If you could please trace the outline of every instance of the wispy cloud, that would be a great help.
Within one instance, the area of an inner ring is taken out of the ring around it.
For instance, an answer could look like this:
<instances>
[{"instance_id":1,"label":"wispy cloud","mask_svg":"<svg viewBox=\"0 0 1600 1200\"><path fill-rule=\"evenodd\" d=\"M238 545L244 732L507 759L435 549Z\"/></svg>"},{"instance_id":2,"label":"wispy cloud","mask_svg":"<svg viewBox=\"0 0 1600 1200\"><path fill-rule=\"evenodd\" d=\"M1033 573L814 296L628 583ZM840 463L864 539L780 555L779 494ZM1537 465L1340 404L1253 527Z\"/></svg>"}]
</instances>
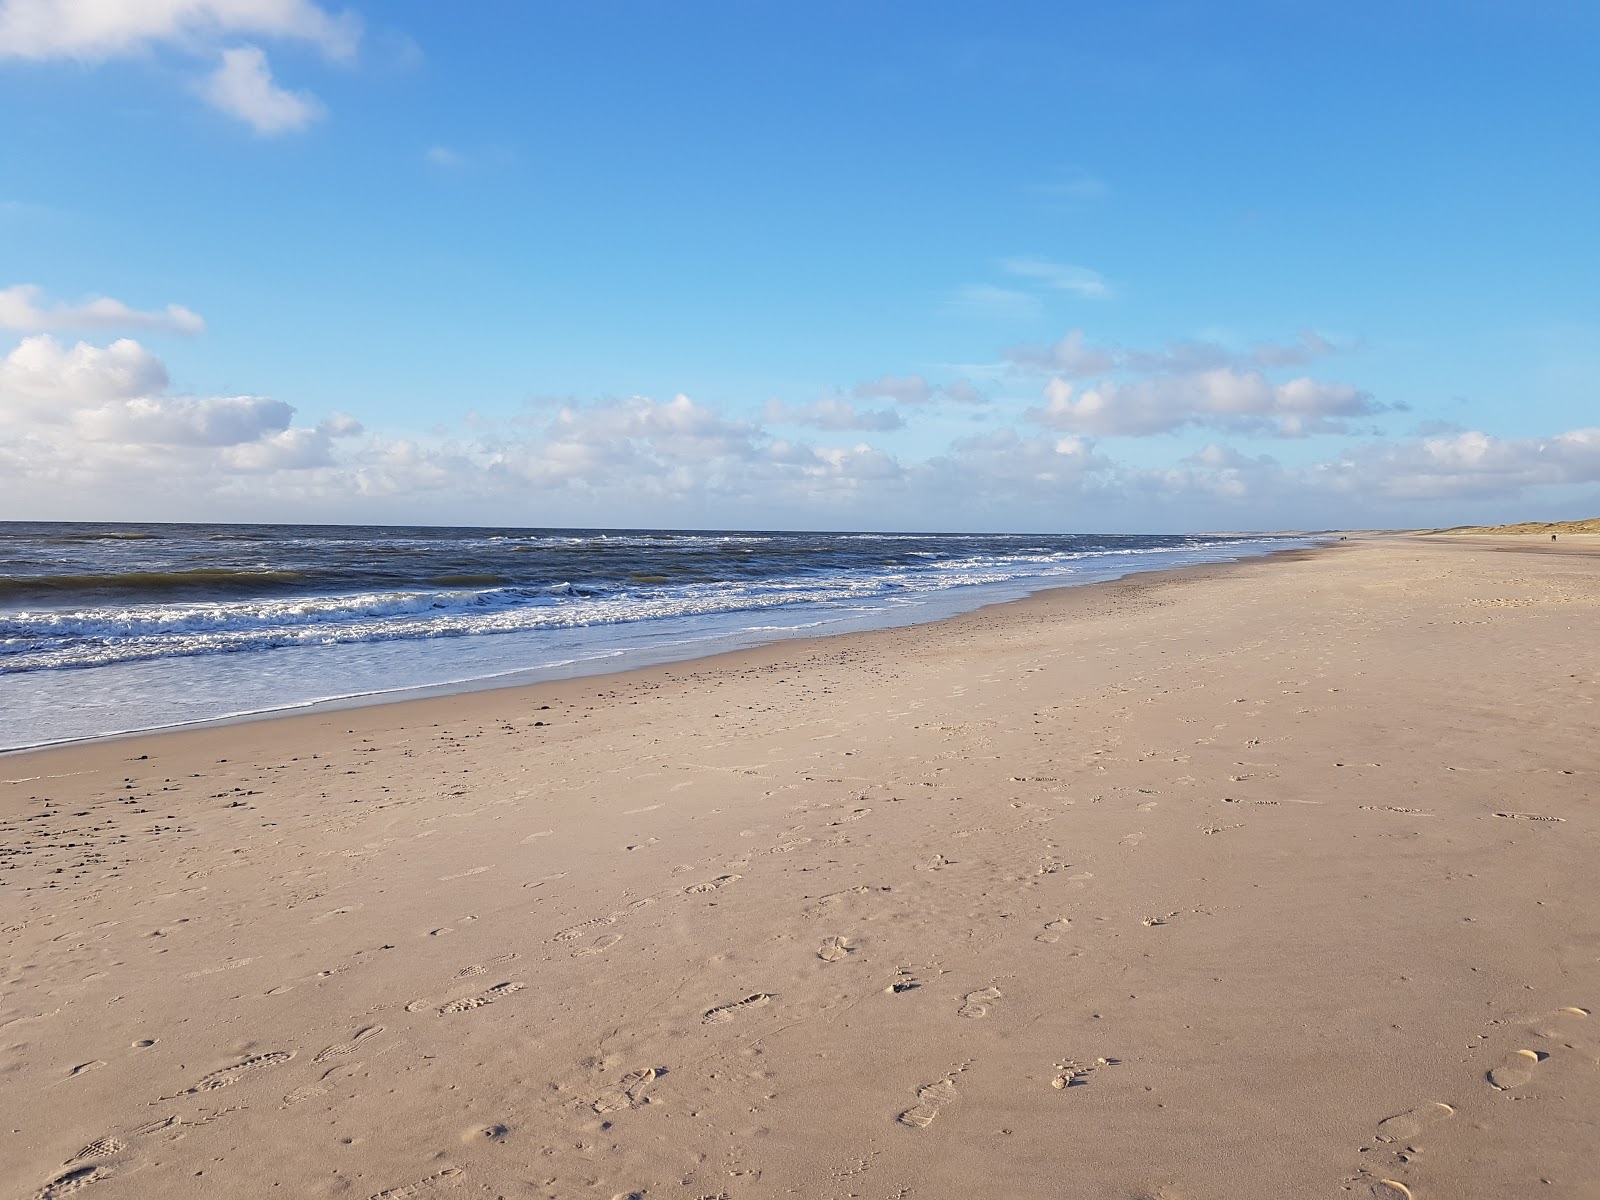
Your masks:
<instances>
[{"instance_id":1,"label":"wispy cloud","mask_svg":"<svg viewBox=\"0 0 1600 1200\"><path fill-rule=\"evenodd\" d=\"M105 297L94 297L74 305L60 304L47 307L40 304L42 289L35 285L21 284L0 289L0 328L30 332L69 330L157 330L195 336L205 330L205 323L200 315L181 305L170 304L161 310L137 310L117 300Z\"/></svg>"},{"instance_id":2,"label":"wispy cloud","mask_svg":"<svg viewBox=\"0 0 1600 1200\"><path fill-rule=\"evenodd\" d=\"M979 318L999 320L1015 320L1032 318L1041 314L1042 307L1037 297L1030 293L988 284L966 284L956 289L945 301L945 308L950 311Z\"/></svg>"},{"instance_id":3,"label":"wispy cloud","mask_svg":"<svg viewBox=\"0 0 1600 1200\"><path fill-rule=\"evenodd\" d=\"M838 397L825 396L807 405L795 407L775 398L768 401L764 409L765 421L778 425L801 425L828 431L886 431L901 428L905 423L900 414L892 409L866 410Z\"/></svg>"},{"instance_id":4,"label":"wispy cloud","mask_svg":"<svg viewBox=\"0 0 1600 1200\"><path fill-rule=\"evenodd\" d=\"M1178 340L1153 349L1090 345L1082 329L1073 329L1053 344L1017 344L1003 351L1007 363L1022 369L1056 373L1078 378L1118 371L1147 374L1192 372L1222 367L1258 369L1303 365L1340 352L1340 347L1314 331L1303 331L1293 342L1258 342L1243 350L1234 350L1214 341Z\"/></svg>"},{"instance_id":5,"label":"wispy cloud","mask_svg":"<svg viewBox=\"0 0 1600 1200\"><path fill-rule=\"evenodd\" d=\"M1049 289L1069 292L1083 299L1105 299L1111 295L1111 288L1103 275L1089 268L1077 265L1057 263L1046 259L1031 257L1013 257L1002 260L1000 267L1009 274L1029 280Z\"/></svg>"},{"instance_id":6,"label":"wispy cloud","mask_svg":"<svg viewBox=\"0 0 1600 1200\"><path fill-rule=\"evenodd\" d=\"M875 379L858 383L852 390L857 399L883 398L901 405L920 405L943 401L966 405L980 405L988 402L989 397L965 378L957 378L948 384L934 385L918 374L899 376L886 374Z\"/></svg>"}]
</instances>

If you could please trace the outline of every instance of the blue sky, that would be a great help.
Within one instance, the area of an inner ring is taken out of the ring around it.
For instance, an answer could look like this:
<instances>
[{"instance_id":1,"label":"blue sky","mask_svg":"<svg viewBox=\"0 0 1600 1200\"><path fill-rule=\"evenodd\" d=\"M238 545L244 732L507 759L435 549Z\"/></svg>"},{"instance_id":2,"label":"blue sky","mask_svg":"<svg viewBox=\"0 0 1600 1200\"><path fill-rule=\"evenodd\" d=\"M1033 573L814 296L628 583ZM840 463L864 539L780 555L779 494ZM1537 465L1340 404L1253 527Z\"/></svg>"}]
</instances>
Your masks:
<instances>
[{"instance_id":1,"label":"blue sky","mask_svg":"<svg viewBox=\"0 0 1600 1200\"><path fill-rule=\"evenodd\" d=\"M1600 162L1592 151L1600 11L1588 4L869 4L315 3L311 0L0 0L0 517L1103 530L1425 524L1600 513Z\"/></svg>"}]
</instances>

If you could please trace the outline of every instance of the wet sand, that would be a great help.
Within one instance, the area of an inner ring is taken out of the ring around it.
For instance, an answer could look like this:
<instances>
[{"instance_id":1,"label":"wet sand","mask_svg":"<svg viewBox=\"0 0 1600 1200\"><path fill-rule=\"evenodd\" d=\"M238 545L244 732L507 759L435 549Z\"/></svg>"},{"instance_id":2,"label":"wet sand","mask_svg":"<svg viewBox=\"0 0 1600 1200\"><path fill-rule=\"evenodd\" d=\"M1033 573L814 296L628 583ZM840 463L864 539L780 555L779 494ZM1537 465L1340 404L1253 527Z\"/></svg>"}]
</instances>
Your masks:
<instances>
[{"instance_id":1,"label":"wet sand","mask_svg":"<svg viewBox=\"0 0 1600 1200\"><path fill-rule=\"evenodd\" d=\"M1567 542L1503 553L1492 539L1394 537L1048 593L931 625L806 641L619 675L132 738L0 758L0 1196L686 1197L1131 1198L1183 1200L1346 1195L1455 1199L1600 1197L1600 973L1600 752L1600 547Z\"/></svg>"}]
</instances>

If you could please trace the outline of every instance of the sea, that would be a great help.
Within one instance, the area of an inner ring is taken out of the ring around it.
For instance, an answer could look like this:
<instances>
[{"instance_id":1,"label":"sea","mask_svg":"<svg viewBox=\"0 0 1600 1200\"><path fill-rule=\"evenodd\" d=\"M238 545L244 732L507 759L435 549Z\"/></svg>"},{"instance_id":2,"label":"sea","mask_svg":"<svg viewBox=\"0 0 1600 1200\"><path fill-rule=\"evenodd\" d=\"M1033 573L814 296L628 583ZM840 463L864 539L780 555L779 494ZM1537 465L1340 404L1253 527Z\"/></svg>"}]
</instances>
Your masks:
<instances>
[{"instance_id":1,"label":"sea","mask_svg":"<svg viewBox=\"0 0 1600 1200\"><path fill-rule=\"evenodd\" d=\"M791 638L919 623L1052 587L1113 579L1134 572L1252 556L1316 542L1307 535L1043 535L0 522L0 751L284 710L609 672Z\"/></svg>"}]
</instances>

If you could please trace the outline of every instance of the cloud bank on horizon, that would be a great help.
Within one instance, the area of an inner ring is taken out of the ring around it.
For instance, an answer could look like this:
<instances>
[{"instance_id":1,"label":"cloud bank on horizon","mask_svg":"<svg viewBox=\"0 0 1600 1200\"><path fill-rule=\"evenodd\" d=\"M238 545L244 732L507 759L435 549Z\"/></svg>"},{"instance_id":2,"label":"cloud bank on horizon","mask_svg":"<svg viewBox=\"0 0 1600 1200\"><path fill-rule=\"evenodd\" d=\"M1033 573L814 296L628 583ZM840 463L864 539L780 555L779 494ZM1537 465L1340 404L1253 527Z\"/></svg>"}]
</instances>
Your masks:
<instances>
[{"instance_id":1,"label":"cloud bank on horizon","mask_svg":"<svg viewBox=\"0 0 1600 1200\"><path fill-rule=\"evenodd\" d=\"M504 128L503 97L478 94L478 66L418 5L336 11L308 0L0 0L0 104L36 86L64 107L72 76L161 112L130 118L130 188L149 189L151 208L99 187L93 170L46 152L53 191L44 200L0 200L0 233L27 228L31 278L0 279L0 518L329 520L491 524L1036 529L1363 527L1600 511L1600 377L1593 296L1584 299L1559 272L1529 331L1526 313L1506 304L1469 308L1447 286L1433 292L1440 313L1479 323L1452 353L1432 310L1390 307L1341 285L1339 254L1314 260L1335 299L1281 280L1282 241L1256 247L1252 210L1222 182L1210 202L1236 204L1227 231L1242 279L1225 286L1211 264L1146 253L1139 240L1170 222L1190 230L1199 201L1165 201L1138 155L1101 146L1095 171L1062 168L1065 181L1040 181L1036 147L989 167L1022 181L1005 196L963 192L961 223L910 236L905 195L823 220L829 191L796 184L754 219L749 200L718 199L804 154L852 162L863 194L886 185L869 156L889 134L807 151L804 115L790 126L795 149L753 150L748 131L704 108L739 91L737 79L706 84L683 104L704 123L704 152L685 207L625 202L599 182L626 137L604 115L614 102L630 118L651 80L623 100L593 102L593 127L567 145L555 132L524 154ZM564 36L577 66L601 70L584 18L529 20L511 7L487 10L513 47L547 49ZM338 67L338 100L283 84L267 54L298 53L299 70ZM984 74L972 48L1001 38L951 11L933 21L965 55L948 72ZM237 124L225 153L237 179L209 172L191 144L227 142L220 130L188 131L206 107ZM383 119L393 92L422 88L414 60L444 46L417 109ZM1170 97L1122 96L1124 120L1154 121ZM360 61L364 44L420 47L380 70ZM898 112L892 90L868 72L855 81L862 99ZM1204 80L1187 84L1213 107L1233 102ZM539 237L528 205L560 224L558 237ZM540 95L529 96L526 122L549 121ZM1276 195L1282 211L1301 216L1299 192ZM761 42L771 30L736 28L725 36ZM817 68L804 44L794 49L797 72ZM836 113L814 113L817 130L837 130ZM354 209L349 223L329 228L329 210ZM1461 396L1456 381L1479 382L1485 395ZM1593 255L1592 231L1567 248Z\"/></svg>"}]
</instances>

